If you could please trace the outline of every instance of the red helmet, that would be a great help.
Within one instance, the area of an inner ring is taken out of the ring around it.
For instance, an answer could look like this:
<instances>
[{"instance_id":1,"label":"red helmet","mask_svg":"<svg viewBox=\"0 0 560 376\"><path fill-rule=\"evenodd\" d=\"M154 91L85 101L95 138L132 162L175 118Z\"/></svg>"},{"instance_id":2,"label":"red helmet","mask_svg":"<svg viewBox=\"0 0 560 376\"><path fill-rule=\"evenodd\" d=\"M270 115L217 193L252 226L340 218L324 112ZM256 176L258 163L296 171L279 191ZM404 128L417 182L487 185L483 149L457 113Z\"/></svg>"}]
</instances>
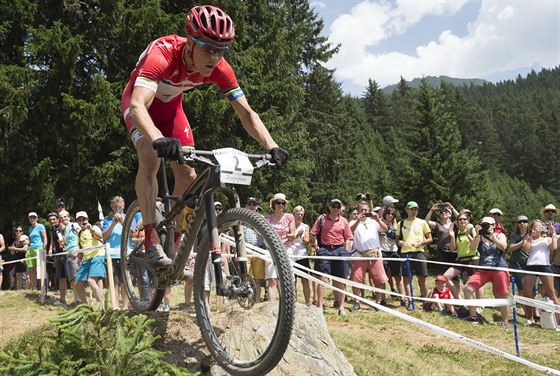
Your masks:
<instances>
[{"instance_id":1,"label":"red helmet","mask_svg":"<svg viewBox=\"0 0 560 376\"><path fill-rule=\"evenodd\" d=\"M186 19L186 32L194 38L205 37L211 40L221 46L226 46L233 41L235 34L233 22L229 16L225 12L218 8L210 5L205 5L192 8L190 13Z\"/></svg>"}]
</instances>

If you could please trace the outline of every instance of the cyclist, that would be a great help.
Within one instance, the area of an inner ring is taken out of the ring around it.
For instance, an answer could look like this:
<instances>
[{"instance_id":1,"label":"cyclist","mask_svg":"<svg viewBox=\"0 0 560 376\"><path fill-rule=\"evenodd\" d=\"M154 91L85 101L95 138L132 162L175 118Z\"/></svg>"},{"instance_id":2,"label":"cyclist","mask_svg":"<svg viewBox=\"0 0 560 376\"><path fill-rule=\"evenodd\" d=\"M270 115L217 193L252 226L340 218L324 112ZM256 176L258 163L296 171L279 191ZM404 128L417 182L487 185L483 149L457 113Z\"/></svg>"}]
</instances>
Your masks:
<instances>
[{"instance_id":1,"label":"cyclist","mask_svg":"<svg viewBox=\"0 0 560 376\"><path fill-rule=\"evenodd\" d=\"M258 115L252 109L238 84L234 73L224 56L235 36L233 21L225 12L215 6L205 5L192 8L186 19L186 38L175 35L164 36L150 43L139 59L122 96L121 111L138 156L138 169L135 186L145 225L145 244L149 260L156 267L169 266L171 262L160 245L158 235L155 229L155 206L157 191L157 172L160 158L170 159L175 179L173 195L181 195L192 183L196 176L194 169L183 163L182 146L194 147L194 140L190 126L182 107L182 93L204 83L216 83L228 99L247 133L264 146L272 156L272 161L279 168L284 166L290 154L276 144ZM180 232L175 232L175 240L180 239Z\"/></svg>"}]
</instances>

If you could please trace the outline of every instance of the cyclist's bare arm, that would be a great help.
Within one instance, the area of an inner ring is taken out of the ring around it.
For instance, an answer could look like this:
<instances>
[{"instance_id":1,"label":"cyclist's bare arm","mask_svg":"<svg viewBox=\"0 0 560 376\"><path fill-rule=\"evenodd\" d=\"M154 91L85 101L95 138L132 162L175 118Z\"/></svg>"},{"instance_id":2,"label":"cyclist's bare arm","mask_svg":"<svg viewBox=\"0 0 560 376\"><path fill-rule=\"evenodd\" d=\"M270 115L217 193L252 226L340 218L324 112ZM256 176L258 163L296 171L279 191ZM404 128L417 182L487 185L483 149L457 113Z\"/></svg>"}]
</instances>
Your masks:
<instances>
[{"instance_id":1,"label":"cyclist's bare arm","mask_svg":"<svg viewBox=\"0 0 560 376\"><path fill-rule=\"evenodd\" d=\"M232 106L240 120L244 128L250 136L260 143L267 151L278 146L271 136L266 127L256 112L252 110L245 96L243 96L231 102Z\"/></svg>"},{"instance_id":2,"label":"cyclist's bare arm","mask_svg":"<svg viewBox=\"0 0 560 376\"><path fill-rule=\"evenodd\" d=\"M163 137L163 135L153 122L148 112L149 109L155 97L155 92L149 89L141 87L135 87L131 95L130 110L130 117L134 125L150 143L159 138Z\"/></svg>"}]
</instances>

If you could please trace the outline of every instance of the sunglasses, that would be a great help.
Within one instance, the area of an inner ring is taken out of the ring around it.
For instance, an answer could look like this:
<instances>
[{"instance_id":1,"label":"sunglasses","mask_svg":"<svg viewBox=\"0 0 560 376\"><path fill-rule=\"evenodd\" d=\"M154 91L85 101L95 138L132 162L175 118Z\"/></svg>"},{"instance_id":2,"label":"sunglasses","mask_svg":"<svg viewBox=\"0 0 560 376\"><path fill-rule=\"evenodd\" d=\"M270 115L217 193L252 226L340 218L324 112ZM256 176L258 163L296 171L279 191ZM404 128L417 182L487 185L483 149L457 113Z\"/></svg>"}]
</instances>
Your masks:
<instances>
[{"instance_id":1,"label":"sunglasses","mask_svg":"<svg viewBox=\"0 0 560 376\"><path fill-rule=\"evenodd\" d=\"M339 204L334 204L330 206L333 208L335 208L340 209L341 207L341 205Z\"/></svg>"},{"instance_id":2,"label":"sunglasses","mask_svg":"<svg viewBox=\"0 0 560 376\"><path fill-rule=\"evenodd\" d=\"M517 222L519 224L528 224L528 221L522 220Z\"/></svg>"},{"instance_id":3,"label":"sunglasses","mask_svg":"<svg viewBox=\"0 0 560 376\"><path fill-rule=\"evenodd\" d=\"M15 232L24 232L21 230L15 230Z\"/></svg>"},{"instance_id":4,"label":"sunglasses","mask_svg":"<svg viewBox=\"0 0 560 376\"><path fill-rule=\"evenodd\" d=\"M215 210L217 211L221 211L224 209L221 207L215 207Z\"/></svg>"},{"instance_id":5,"label":"sunglasses","mask_svg":"<svg viewBox=\"0 0 560 376\"><path fill-rule=\"evenodd\" d=\"M556 213L556 210L545 210L544 213Z\"/></svg>"},{"instance_id":6,"label":"sunglasses","mask_svg":"<svg viewBox=\"0 0 560 376\"><path fill-rule=\"evenodd\" d=\"M286 204L286 202L280 202L279 201L275 202L276 205L280 205L285 206Z\"/></svg>"},{"instance_id":7,"label":"sunglasses","mask_svg":"<svg viewBox=\"0 0 560 376\"><path fill-rule=\"evenodd\" d=\"M458 221L466 221L469 219L465 218L458 218Z\"/></svg>"},{"instance_id":8,"label":"sunglasses","mask_svg":"<svg viewBox=\"0 0 560 376\"><path fill-rule=\"evenodd\" d=\"M192 39L195 43L201 47L204 52L212 56L217 55L219 56L223 56L229 48L229 46L220 46L207 42L205 42L201 40L196 38L192 38Z\"/></svg>"}]
</instances>

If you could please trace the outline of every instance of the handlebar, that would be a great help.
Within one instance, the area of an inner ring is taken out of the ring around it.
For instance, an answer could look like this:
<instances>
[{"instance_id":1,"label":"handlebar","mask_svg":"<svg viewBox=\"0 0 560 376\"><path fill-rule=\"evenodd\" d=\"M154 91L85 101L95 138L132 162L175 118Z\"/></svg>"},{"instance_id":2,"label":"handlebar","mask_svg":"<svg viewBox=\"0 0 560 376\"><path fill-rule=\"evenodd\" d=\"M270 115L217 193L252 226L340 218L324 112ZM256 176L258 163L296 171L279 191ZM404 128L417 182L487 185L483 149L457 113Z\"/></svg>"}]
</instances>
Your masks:
<instances>
[{"instance_id":1,"label":"handlebar","mask_svg":"<svg viewBox=\"0 0 560 376\"><path fill-rule=\"evenodd\" d=\"M185 162L194 161L204 161L205 157L209 157L214 159L214 151L198 150L187 147L182 147L183 151ZM265 153L263 154L245 154L249 159L258 160L257 165L265 164L271 160L272 158L271 154Z\"/></svg>"}]
</instances>

